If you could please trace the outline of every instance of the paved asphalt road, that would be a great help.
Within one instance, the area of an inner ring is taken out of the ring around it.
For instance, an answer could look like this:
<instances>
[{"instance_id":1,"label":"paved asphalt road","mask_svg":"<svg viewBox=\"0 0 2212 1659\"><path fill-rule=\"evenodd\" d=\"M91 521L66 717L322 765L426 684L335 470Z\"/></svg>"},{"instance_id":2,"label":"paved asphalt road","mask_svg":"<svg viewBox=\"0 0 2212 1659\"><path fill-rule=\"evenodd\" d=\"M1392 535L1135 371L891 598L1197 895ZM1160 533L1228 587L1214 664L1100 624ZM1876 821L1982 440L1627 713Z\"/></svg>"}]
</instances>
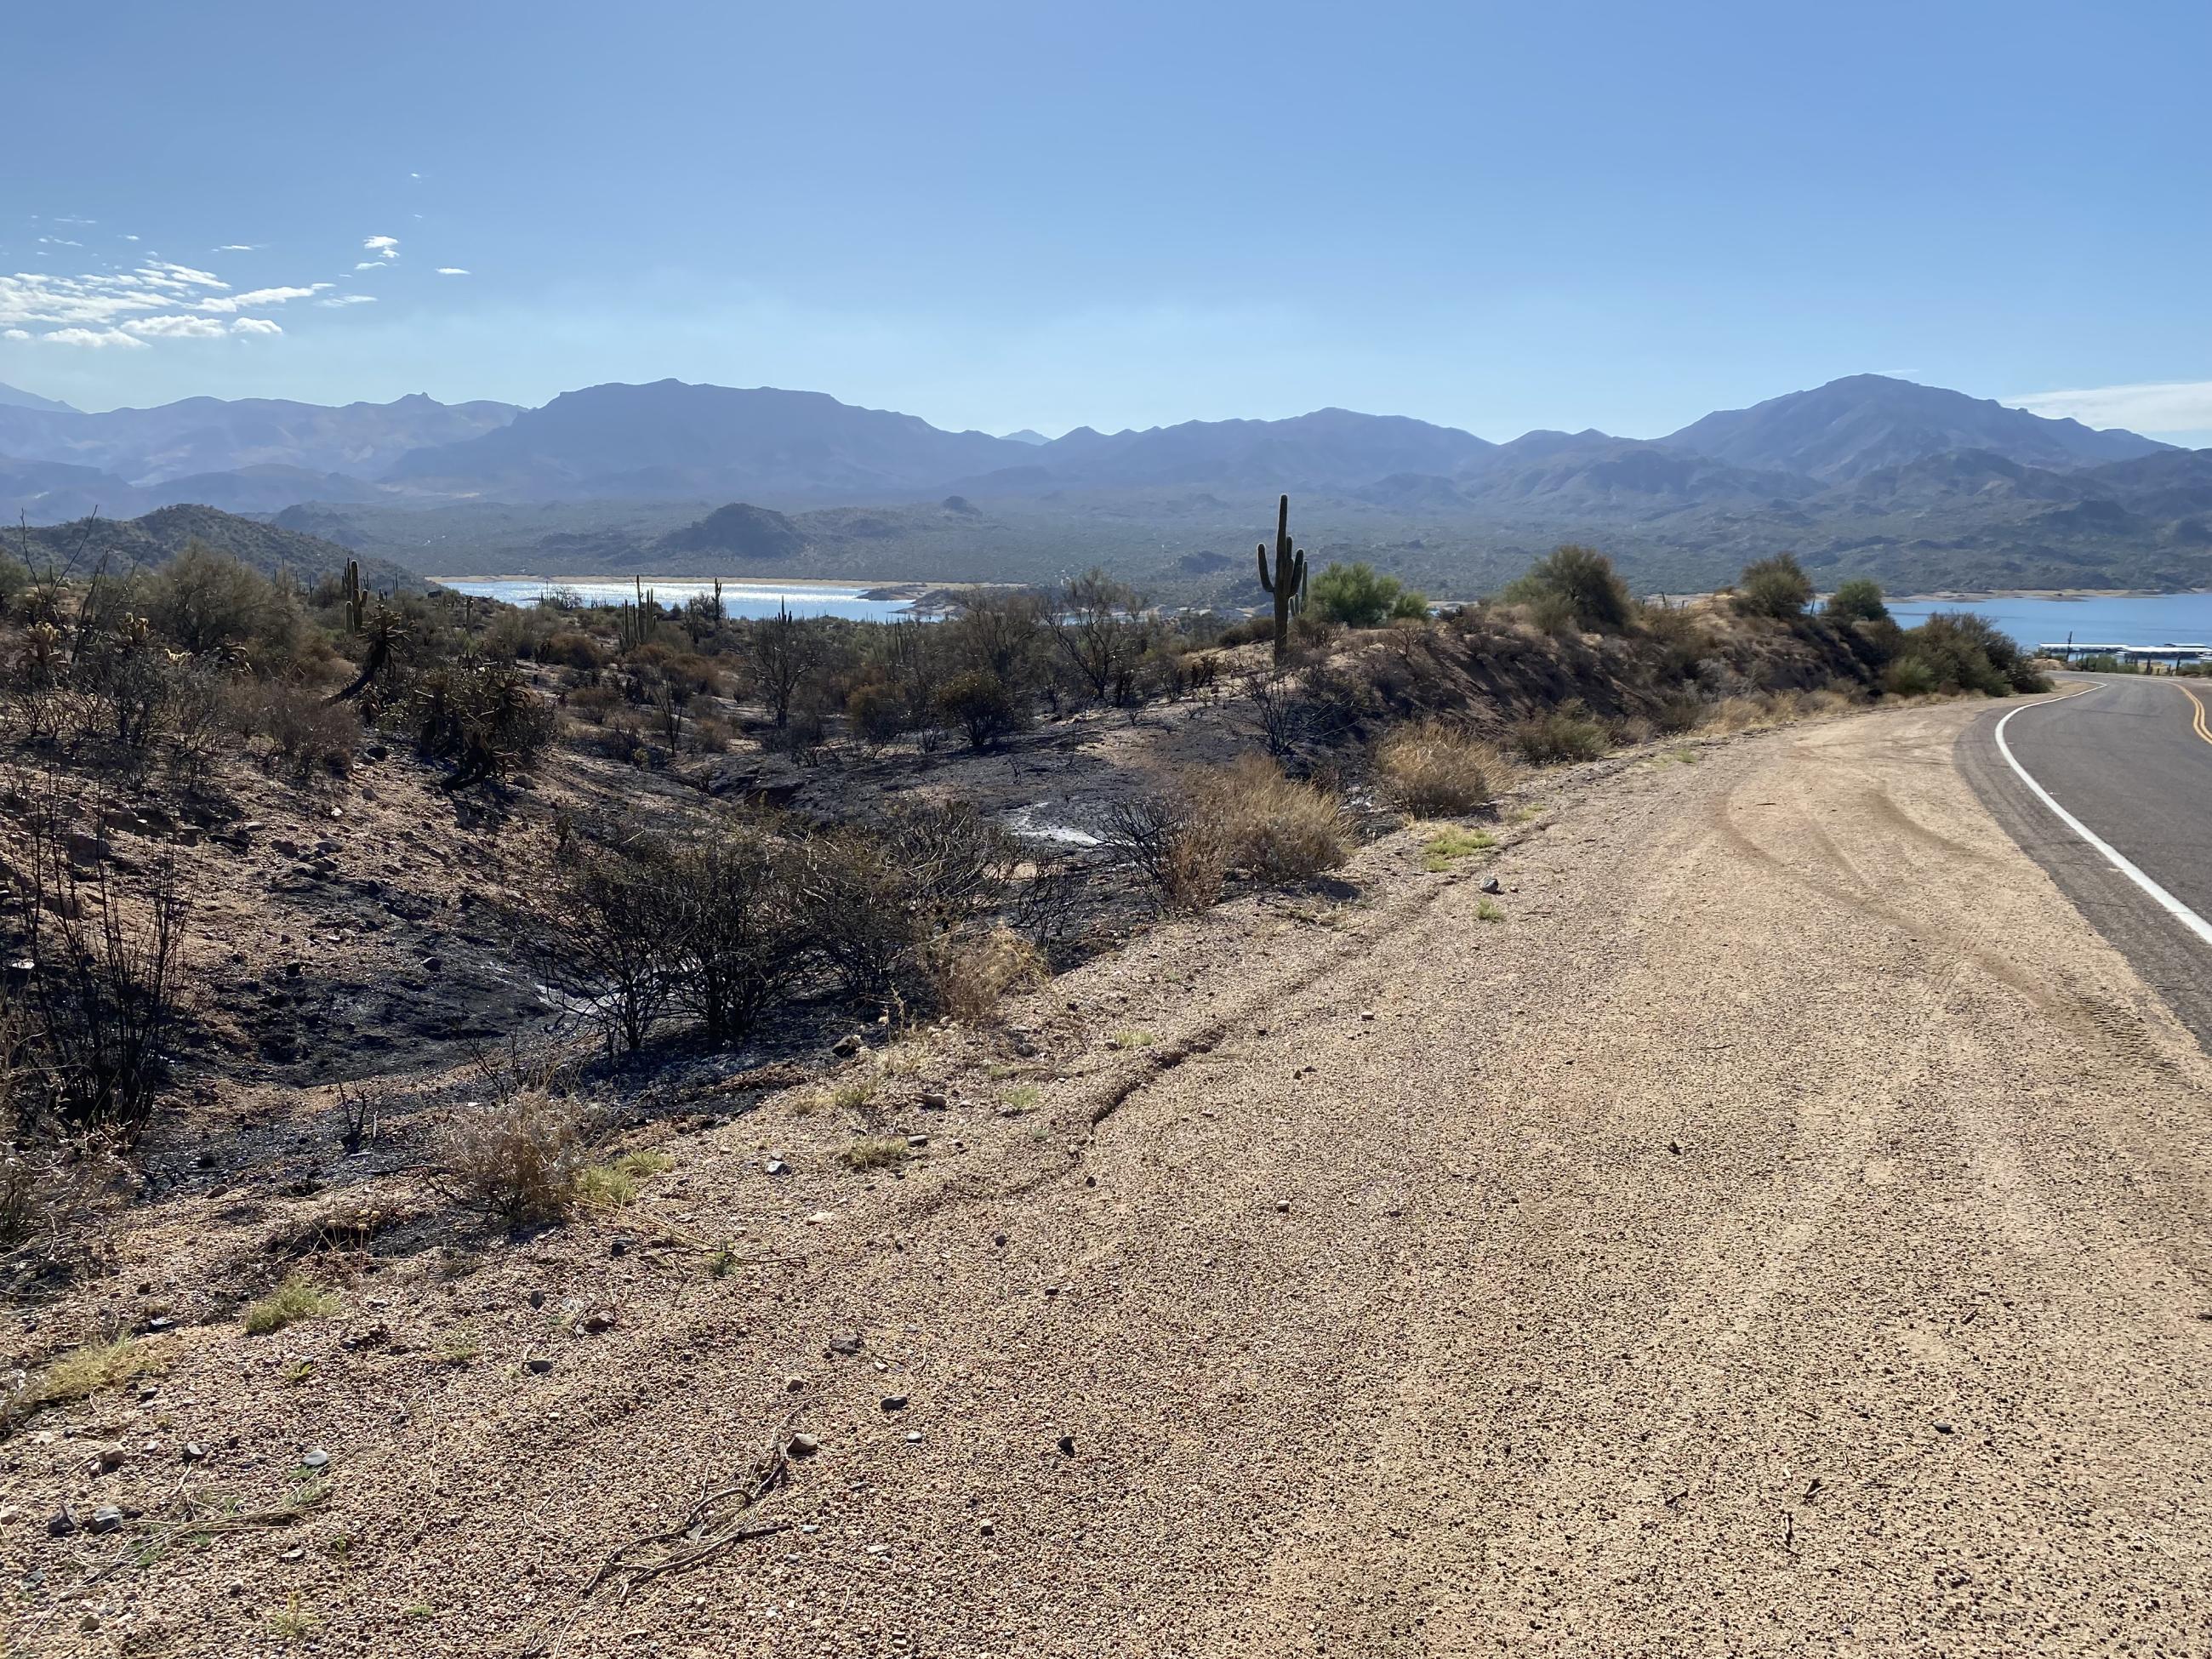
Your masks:
<instances>
[{"instance_id":1,"label":"paved asphalt road","mask_svg":"<svg viewBox=\"0 0 2212 1659\"><path fill-rule=\"evenodd\" d=\"M2212 945L2119 870L2028 787L2016 769L2023 769L2057 804L2197 917L2212 924L2212 681L2128 676L2066 676L2054 698L1991 713L1961 734L1959 763L1984 803L2091 921L2155 985L2203 1044L2212 1050Z\"/></svg>"}]
</instances>

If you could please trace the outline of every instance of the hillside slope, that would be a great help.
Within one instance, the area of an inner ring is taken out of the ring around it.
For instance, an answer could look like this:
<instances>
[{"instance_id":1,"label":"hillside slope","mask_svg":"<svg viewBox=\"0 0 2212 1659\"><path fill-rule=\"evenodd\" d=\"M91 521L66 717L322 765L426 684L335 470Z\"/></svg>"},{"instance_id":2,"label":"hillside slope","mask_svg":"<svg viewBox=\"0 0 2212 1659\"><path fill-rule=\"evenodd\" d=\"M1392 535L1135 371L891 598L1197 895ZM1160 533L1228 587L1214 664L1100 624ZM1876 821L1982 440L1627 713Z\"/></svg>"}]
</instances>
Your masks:
<instances>
[{"instance_id":1,"label":"hillside slope","mask_svg":"<svg viewBox=\"0 0 2212 1659\"><path fill-rule=\"evenodd\" d=\"M0 536L0 548L36 567L52 560L82 574L106 558L111 570L158 566L179 552L189 541L198 540L270 576L288 573L305 586L342 572L351 552L337 543L207 507L179 505L161 508L134 519L89 519ZM362 556L363 581L380 589L419 589L423 584L421 575L392 560Z\"/></svg>"}]
</instances>

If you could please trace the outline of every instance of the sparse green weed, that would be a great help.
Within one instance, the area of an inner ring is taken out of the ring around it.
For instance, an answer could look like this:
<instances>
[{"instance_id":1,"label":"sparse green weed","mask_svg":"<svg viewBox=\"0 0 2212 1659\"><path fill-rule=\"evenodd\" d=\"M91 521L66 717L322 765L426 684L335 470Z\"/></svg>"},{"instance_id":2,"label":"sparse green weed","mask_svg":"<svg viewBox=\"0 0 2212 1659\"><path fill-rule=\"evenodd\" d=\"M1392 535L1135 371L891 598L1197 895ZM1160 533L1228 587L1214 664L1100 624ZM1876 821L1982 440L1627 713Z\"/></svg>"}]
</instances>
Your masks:
<instances>
[{"instance_id":1,"label":"sparse green weed","mask_svg":"<svg viewBox=\"0 0 2212 1659\"><path fill-rule=\"evenodd\" d=\"M1432 874L1449 871L1460 860L1495 847L1495 838L1486 831L1447 827L1429 836L1422 844L1423 868Z\"/></svg>"},{"instance_id":2,"label":"sparse green weed","mask_svg":"<svg viewBox=\"0 0 2212 1659\"><path fill-rule=\"evenodd\" d=\"M904 1139L896 1137L866 1137L855 1141L838 1154L839 1161L853 1170L862 1171L894 1167L904 1164L912 1154Z\"/></svg>"},{"instance_id":3,"label":"sparse green weed","mask_svg":"<svg viewBox=\"0 0 2212 1659\"><path fill-rule=\"evenodd\" d=\"M578 1179L578 1193L586 1207L603 1211L624 1207L635 1200L640 1180L665 1172L674 1167L675 1160L666 1153L650 1149L627 1152L605 1164L584 1169Z\"/></svg>"},{"instance_id":4,"label":"sparse green weed","mask_svg":"<svg viewBox=\"0 0 2212 1659\"><path fill-rule=\"evenodd\" d=\"M340 1310L339 1298L296 1273L287 1278L274 1291L249 1306L245 1316L244 1329L249 1334L267 1334L307 1319L331 1316Z\"/></svg>"},{"instance_id":5,"label":"sparse green weed","mask_svg":"<svg viewBox=\"0 0 2212 1659\"><path fill-rule=\"evenodd\" d=\"M272 1632L281 1639L289 1642L311 1639L320 1626L320 1618L293 1591L284 1609L271 1615L269 1621Z\"/></svg>"}]
</instances>

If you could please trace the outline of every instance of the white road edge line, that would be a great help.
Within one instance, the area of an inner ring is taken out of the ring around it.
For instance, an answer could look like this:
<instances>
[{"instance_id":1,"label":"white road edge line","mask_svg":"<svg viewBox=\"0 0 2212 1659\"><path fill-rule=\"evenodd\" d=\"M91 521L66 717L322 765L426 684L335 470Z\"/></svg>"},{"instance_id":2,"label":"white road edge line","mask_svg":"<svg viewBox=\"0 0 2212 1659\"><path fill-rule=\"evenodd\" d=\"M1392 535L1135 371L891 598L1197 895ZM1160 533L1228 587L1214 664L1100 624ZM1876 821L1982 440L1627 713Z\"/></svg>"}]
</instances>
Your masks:
<instances>
[{"instance_id":1,"label":"white road edge line","mask_svg":"<svg viewBox=\"0 0 2212 1659\"><path fill-rule=\"evenodd\" d=\"M2088 693L2073 691L2066 696L2013 708L1997 721L1994 734L1997 747L2009 766L2026 785L2073 833L2100 854L2113 869L2130 881L2205 944L2212 946L2212 923L2181 902L2068 811L2021 764L2006 740L2005 730L2010 720L2027 709ZM2092 685L2088 692L2103 688Z\"/></svg>"}]
</instances>

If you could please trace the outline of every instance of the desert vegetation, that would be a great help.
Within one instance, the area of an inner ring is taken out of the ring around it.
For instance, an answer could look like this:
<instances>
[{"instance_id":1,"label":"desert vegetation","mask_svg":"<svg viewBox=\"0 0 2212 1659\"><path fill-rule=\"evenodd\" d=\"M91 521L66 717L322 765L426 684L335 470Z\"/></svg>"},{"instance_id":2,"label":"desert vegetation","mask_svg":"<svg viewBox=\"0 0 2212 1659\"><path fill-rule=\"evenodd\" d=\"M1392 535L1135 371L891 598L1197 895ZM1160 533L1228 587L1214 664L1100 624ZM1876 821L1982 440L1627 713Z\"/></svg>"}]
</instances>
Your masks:
<instances>
[{"instance_id":1,"label":"desert vegetation","mask_svg":"<svg viewBox=\"0 0 2212 1659\"><path fill-rule=\"evenodd\" d=\"M548 1234L642 1239L703 1281L743 1282L761 1259L746 1239L688 1232L672 1200L690 1177L686 1133L781 1102L762 1122L810 1149L815 1178L854 1188L915 1179L945 1153L929 1123L966 1075L971 1107L1048 1149L1052 1071L1028 1032L1062 1004L1055 977L1161 926L1203 933L1255 914L1322 919L1372 879L1363 847L1410 827L1401 868L1420 881L1482 871L1547 769L1729 733L1902 696L2001 693L2039 683L2010 641L1963 617L1899 629L1869 584L1842 588L1821 607L1791 561L1764 560L1723 594L1638 601L1595 550L1561 547L1492 601L1439 606L1359 565L1283 560L1273 615L1166 614L1100 571L1046 589L962 592L940 621L730 617L714 593L671 607L640 582L627 603L509 608L445 592L369 592L355 569L302 586L198 544L158 569L0 562L0 861L6 880L0 1001L0 1249L9 1295L44 1312L18 1336L0 1392L0 1430L145 1389L174 1355L174 1308L243 1343L270 1388L313 1392L331 1344L380 1341L375 1275L411 1262L427 1297ZM163 1248L207 1265L185 1286L119 1265L178 1203L238 1220ZM442 1378L489 1375L473 1316L424 1347ZM1181 1050L1121 1022L1095 1046L1121 1066L1172 1063ZM535 1348L507 1352L497 1374L530 1377L558 1361ZM611 1316L586 1306L540 1320L570 1339ZM787 1180L792 1155L763 1139L751 1168ZM1506 903L1482 896L1468 915L1502 922Z\"/></svg>"}]
</instances>

